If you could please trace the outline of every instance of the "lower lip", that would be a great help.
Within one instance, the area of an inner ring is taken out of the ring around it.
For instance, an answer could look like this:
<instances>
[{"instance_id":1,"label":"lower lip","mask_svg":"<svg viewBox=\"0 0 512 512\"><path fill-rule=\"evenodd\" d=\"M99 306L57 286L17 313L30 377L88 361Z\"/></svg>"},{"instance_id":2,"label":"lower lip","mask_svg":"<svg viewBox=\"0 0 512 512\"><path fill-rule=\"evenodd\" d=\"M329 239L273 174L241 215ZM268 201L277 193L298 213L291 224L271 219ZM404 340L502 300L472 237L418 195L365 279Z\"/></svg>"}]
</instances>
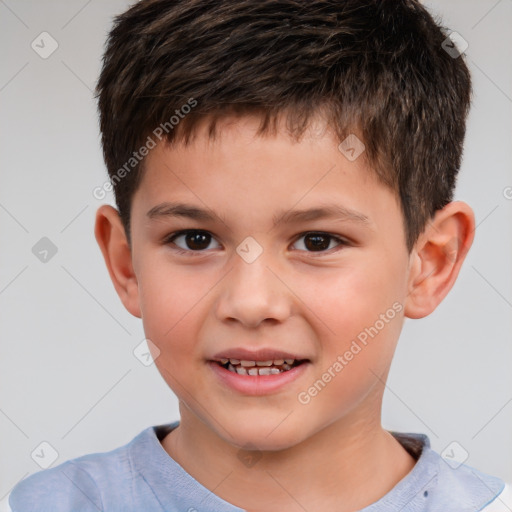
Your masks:
<instances>
[{"instance_id":1,"label":"lower lip","mask_svg":"<svg viewBox=\"0 0 512 512\"><path fill-rule=\"evenodd\" d=\"M222 382L232 389L244 394L251 395L263 395L278 391L296 379L303 375L310 363L305 362L291 369L275 375L258 375L254 376L246 375L242 375L228 370L213 361L209 361L209 366Z\"/></svg>"}]
</instances>

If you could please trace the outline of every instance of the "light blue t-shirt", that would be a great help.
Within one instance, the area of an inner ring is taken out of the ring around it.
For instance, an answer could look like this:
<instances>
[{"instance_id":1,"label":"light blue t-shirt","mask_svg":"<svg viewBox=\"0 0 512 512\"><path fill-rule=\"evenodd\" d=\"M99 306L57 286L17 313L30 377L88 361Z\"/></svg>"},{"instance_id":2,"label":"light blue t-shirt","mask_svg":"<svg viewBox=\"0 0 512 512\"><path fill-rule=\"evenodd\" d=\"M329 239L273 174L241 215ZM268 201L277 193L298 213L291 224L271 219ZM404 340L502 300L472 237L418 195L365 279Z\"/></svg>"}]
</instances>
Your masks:
<instances>
[{"instance_id":1,"label":"light blue t-shirt","mask_svg":"<svg viewBox=\"0 0 512 512\"><path fill-rule=\"evenodd\" d=\"M89 454L63 463L53 468L38 472L18 483L11 493L9 503L13 512L226 512L243 512L243 510L223 500L201 485L167 454L160 442L179 422L151 427L144 430L129 443L110 452ZM431 449L428 437L422 434L391 433L417 461L412 470L388 493L376 502L365 508L360 512L474 512L483 510L488 504L496 500L505 485L503 481L464 464L454 469L437 453Z\"/></svg>"}]
</instances>

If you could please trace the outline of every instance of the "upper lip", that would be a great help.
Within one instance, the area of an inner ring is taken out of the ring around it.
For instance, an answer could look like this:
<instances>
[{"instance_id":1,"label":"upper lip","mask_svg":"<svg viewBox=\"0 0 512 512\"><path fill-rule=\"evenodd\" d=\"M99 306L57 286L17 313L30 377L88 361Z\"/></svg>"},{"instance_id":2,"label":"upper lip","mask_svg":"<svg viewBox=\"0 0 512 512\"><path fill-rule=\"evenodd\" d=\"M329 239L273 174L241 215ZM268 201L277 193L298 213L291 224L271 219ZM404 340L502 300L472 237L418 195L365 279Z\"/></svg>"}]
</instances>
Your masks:
<instances>
[{"instance_id":1,"label":"upper lip","mask_svg":"<svg viewBox=\"0 0 512 512\"><path fill-rule=\"evenodd\" d=\"M244 348L233 348L231 349L227 349L217 353L211 359L215 361L220 361L224 359L233 359L251 361L265 361L287 359L304 360L308 360L308 358L294 353L268 348L264 348L252 351Z\"/></svg>"}]
</instances>

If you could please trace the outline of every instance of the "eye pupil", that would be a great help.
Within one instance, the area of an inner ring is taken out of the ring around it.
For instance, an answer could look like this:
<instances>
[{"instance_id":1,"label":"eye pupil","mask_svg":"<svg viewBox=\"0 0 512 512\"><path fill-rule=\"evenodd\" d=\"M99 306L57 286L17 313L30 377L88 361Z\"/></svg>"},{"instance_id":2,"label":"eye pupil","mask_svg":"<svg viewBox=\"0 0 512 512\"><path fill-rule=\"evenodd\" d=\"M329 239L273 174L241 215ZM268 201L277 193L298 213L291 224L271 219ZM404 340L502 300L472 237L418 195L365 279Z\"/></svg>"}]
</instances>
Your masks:
<instances>
[{"instance_id":1,"label":"eye pupil","mask_svg":"<svg viewBox=\"0 0 512 512\"><path fill-rule=\"evenodd\" d=\"M306 235L305 239L306 241L305 246L309 249L316 250L320 249L321 250L326 250L329 246L329 236L318 234L309 234L311 235ZM308 243L309 240L312 243Z\"/></svg>"},{"instance_id":2,"label":"eye pupil","mask_svg":"<svg viewBox=\"0 0 512 512\"><path fill-rule=\"evenodd\" d=\"M191 232L192 233L187 233L185 238L187 245L190 249L199 250L207 248L209 244L209 235L205 233Z\"/></svg>"}]
</instances>

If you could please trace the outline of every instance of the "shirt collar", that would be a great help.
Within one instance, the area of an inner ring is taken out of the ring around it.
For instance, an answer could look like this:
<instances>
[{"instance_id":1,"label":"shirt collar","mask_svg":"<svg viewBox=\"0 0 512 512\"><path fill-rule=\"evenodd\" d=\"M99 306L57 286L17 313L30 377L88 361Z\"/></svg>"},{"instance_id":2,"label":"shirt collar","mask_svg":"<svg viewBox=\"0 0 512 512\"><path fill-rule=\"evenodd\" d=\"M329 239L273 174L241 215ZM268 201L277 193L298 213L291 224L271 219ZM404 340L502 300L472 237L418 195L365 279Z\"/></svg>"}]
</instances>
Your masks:
<instances>
[{"instance_id":1,"label":"shirt collar","mask_svg":"<svg viewBox=\"0 0 512 512\"><path fill-rule=\"evenodd\" d=\"M131 447L130 457L137 472L141 475L152 490L164 510L181 510L185 511L194 510L205 512L244 512L244 510L225 501L207 489L182 468L164 449L160 442L166 434L178 426L179 421L169 424L150 427L139 434Z\"/></svg>"},{"instance_id":2,"label":"shirt collar","mask_svg":"<svg viewBox=\"0 0 512 512\"><path fill-rule=\"evenodd\" d=\"M425 434L390 432L405 449L416 459L416 463L410 472L406 475L386 494L376 502L361 510L360 512L395 512L399 510L423 510L422 501L427 500L431 490L436 486L438 478L438 467L439 455L431 449L430 440Z\"/></svg>"},{"instance_id":3,"label":"shirt collar","mask_svg":"<svg viewBox=\"0 0 512 512\"><path fill-rule=\"evenodd\" d=\"M173 423L149 427L139 434L130 447L130 457L135 468L149 486L164 509L213 511L211 512L244 512L244 510L225 501L207 489L182 468L164 449L160 442L169 432L178 426L179 420ZM424 434L390 432L417 461L412 470L378 501L359 512L395 512L403 509L414 501L427 497L430 488L436 485L438 473L438 454L430 449L430 439Z\"/></svg>"}]
</instances>

